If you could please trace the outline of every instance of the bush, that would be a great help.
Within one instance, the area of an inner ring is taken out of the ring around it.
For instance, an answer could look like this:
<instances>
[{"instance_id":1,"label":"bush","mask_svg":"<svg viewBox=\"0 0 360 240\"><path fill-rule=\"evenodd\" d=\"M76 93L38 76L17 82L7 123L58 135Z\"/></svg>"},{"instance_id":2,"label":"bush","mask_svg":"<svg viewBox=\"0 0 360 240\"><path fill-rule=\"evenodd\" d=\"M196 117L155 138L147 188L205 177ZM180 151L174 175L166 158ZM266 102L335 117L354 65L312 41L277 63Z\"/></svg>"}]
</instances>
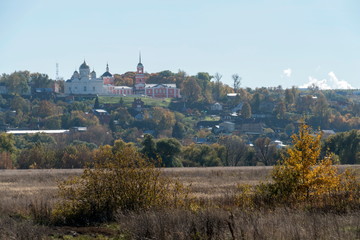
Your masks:
<instances>
[{"instance_id":1,"label":"bush","mask_svg":"<svg viewBox=\"0 0 360 240\"><path fill-rule=\"evenodd\" d=\"M168 179L162 176L160 170L156 168L131 146L125 146L119 149L115 149L109 146L104 146L95 151L95 163L93 169L86 168L81 176L73 178L69 180L59 184L59 195L63 199L55 208L53 213L55 222L62 224L69 224L82 225L97 222L109 221L114 219L114 214L119 211L143 210L158 206L171 204L170 200L175 197L179 202L181 190L176 183L176 190Z\"/></svg>"},{"instance_id":2,"label":"bush","mask_svg":"<svg viewBox=\"0 0 360 240\"><path fill-rule=\"evenodd\" d=\"M355 181L353 174L347 171L341 173L338 169L332 162L333 155L329 154L323 159L319 159L321 147L321 135L312 135L308 126L304 124L300 127L299 134L292 136L294 146L287 151L287 155L279 165L275 166L272 175L273 182L258 186L255 196L255 200L267 204L274 203L289 203L293 204L304 203L312 208L327 208L331 209L338 208L340 204L347 206L353 205L356 201L352 201L358 197L357 189L358 185ZM339 198L340 195L343 200L341 204L339 201L328 201L335 198Z\"/></svg>"}]
</instances>

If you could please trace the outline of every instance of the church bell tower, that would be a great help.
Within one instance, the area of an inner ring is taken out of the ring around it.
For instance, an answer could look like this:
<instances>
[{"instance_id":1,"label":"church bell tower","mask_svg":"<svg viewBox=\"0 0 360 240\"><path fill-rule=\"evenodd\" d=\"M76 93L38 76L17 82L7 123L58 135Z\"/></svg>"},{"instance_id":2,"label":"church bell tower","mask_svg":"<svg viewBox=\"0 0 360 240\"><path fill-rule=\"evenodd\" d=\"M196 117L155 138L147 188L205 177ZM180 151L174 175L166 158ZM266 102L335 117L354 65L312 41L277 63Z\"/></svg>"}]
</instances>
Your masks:
<instances>
[{"instance_id":1,"label":"church bell tower","mask_svg":"<svg viewBox=\"0 0 360 240\"><path fill-rule=\"evenodd\" d=\"M137 66L137 69L135 77L135 93L138 94L144 94L145 92L145 83L144 68L143 64L141 62L141 53L139 53L139 62Z\"/></svg>"}]
</instances>

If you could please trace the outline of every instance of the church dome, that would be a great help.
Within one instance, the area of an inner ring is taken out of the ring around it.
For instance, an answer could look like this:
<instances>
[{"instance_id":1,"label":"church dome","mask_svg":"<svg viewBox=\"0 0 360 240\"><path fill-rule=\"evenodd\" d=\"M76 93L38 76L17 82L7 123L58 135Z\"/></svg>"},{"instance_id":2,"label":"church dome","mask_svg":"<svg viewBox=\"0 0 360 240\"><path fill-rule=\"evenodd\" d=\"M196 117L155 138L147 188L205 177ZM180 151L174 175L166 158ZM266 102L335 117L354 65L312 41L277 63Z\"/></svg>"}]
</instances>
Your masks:
<instances>
[{"instance_id":1,"label":"church dome","mask_svg":"<svg viewBox=\"0 0 360 240\"><path fill-rule=\"evenodd\" d=\"M100 77L112 77L113 76L109 71L109 67L107 63L106 70L106 72Z\"/></svg>"},{"instance_id":2,"label":"church dome","mask_svg":"<svg viewBox=\"0 0 360 240\"><path fill-rule=\"evenodd\" d=\"M106 71L107 72L103 73L102 77L112 77L113 76L110 72Z\"/></svg>"},{"instance_id":3,"label":"church dome","mask_svg":"<svg viewBox=\"0 0 360 240\"><path fill-rule=\"evenodd\" d=\"M88 65L86 63L84 59L84 62L81 64L80 69L90 69Z\"/></svg>"},{"instance_id":4,"label":"church dome","mask_svg":"<svg viewBox=\"0 0 360 240\"><path fill-rule=\"evenodd\" d=\"M143 69L143 65L140 61L137 66L138 67L142 67Z\"/></svg>"}]
</instances>

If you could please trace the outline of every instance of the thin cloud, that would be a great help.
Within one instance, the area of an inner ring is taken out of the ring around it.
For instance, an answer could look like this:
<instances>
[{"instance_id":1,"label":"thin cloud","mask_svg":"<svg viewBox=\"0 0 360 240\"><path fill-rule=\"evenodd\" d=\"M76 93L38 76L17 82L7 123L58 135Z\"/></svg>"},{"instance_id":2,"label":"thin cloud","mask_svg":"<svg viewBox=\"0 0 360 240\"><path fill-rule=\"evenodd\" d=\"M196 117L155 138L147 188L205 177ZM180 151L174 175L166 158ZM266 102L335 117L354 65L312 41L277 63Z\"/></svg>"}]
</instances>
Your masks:
<instances>
[{"instance_id":1,"label":"thin cloud","mask_svg":"<svg viewBox=\"0 0 360 240\"><path fill-rule=\"evenodd\" d=\"M329 78L320 80L314 77L310 76L309 77L308 82L300 86L300 88L307 88L310 86L314 85L320 87L318 88L323 90L332 89L354 89L354 87L346 81L344 80L339 80L336 76L334 72L329 72L328 74Z\"/></svg>"},{"instance_id":2,"label":"thin cloud","mask_svg":"<svg viewBox=\"0 0 360 240\"><path fill-rule=\"evenodd\" d=\"M290 68L283 70L283 75L287 77L291 77L292 71L292 69Z\"/></svg>"}]
</instances>

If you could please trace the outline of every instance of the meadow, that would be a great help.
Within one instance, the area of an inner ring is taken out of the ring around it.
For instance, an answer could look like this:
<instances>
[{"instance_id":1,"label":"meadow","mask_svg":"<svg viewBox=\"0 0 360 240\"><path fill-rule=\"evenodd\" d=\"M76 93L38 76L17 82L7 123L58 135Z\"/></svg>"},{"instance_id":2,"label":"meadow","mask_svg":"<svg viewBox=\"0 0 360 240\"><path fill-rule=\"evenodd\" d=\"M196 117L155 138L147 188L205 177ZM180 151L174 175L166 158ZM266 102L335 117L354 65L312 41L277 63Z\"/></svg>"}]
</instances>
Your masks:
<instances>
[{"instance_id":1,"label":"meadow","mask_svg":"<svg viewBox=\"0 0 360 240\"><path fill-rule=\"evenodd\" d=\"M168 98L164 98L164 99L145 97L147 96L140 97L136 95L130 95L122 97L118 96L101 96L99 97L99 101L103 104L116 104L120 102L120 99L122 99L123 103L124 106L128 107L132 107L132 104L134 100L134 98L141 98L141 99L144 103L144 105L154 107L154 106L161 107L168 107L172 99Z\"/></svg>"},{"instance_id":2,"label":"meadow","mask_svg":"<svg viewBox=\"0 0 360 240\"><path fill-rule=\"evenodd\" d=\"M57 183L71 176L80 175L83 171L79 169L16 170L0 170L0 239L165 239L360 239L360 210L356 209L343 213L307 211L284 207L271 209L258 208L244 209L234 206L239 189L239 184L255 185L268 180L272 167L214 167L212 168L181 168L163 169L163 174L179 181L188 187L190 196L196 199L203 207L195 209L153 209L143 212L123 212L118 214L117 219L114 223L83 227L49 225L47 220L50 216L51 210L57 200ZM360 166L340 166L341 169L350 168L356 172L356 176L360 177Z\"/></svg>"}]
</instances>

